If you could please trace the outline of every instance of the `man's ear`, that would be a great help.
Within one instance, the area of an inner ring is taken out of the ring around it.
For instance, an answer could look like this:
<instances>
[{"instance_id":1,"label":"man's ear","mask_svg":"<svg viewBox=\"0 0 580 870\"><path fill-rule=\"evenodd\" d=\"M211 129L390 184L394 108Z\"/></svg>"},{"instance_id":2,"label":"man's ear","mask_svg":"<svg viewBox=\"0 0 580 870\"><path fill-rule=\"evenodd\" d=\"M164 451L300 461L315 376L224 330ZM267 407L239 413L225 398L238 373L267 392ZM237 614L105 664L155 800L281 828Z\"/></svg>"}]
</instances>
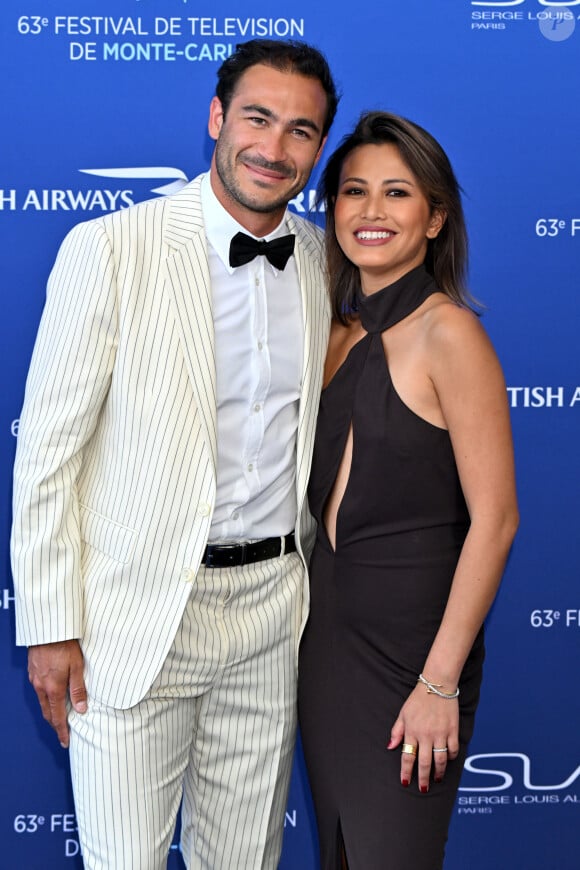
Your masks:
<instances>
[{"instance_id":1,"label":"man's ear","mask_svg":"<svg viewBox=\"0 0 580 870\"><path fill-rule=\"evenodd\" d=\"M208 129L209 134L212 139L217 140L224 122L224 113L222 104L218 97L214 96L211 101L209 110Z\"/></svg>"}]
</instances>

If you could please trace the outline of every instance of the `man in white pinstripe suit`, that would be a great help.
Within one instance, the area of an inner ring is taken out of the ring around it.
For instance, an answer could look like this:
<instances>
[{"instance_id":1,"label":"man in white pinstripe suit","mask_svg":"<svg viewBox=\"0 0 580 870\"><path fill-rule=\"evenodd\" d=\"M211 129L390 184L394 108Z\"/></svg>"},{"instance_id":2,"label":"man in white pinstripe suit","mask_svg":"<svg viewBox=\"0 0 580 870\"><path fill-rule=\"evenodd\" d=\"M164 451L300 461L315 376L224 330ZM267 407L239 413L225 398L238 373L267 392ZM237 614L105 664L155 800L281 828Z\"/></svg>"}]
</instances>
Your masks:
<instances>
[{"instance_id":1,"label":"man in white pinstripe suit","mask_svg":"<svg viewBox=\"0 0 580 870\"><path fill-rule=\"evenodd\" d=\"M320 153L337 107L337 93L324 57L304 44L256 40L241 45L219 70L217 90L210 107L209 131L216 144L210 170L177 193L76 226L65 240L49 280L47 299L28 377L16 459L12 553L17 602L17 641L29 647L29 673L44 715L69 751L84 866L114 870L164 867L182 794L182 851L188 868L274 868L279 857L295 729L296 650L307 609L306 563L313 525L305 499L328 328L319 230L287 212L287 202L302 190Z\"/></svg>"}]
</instances>

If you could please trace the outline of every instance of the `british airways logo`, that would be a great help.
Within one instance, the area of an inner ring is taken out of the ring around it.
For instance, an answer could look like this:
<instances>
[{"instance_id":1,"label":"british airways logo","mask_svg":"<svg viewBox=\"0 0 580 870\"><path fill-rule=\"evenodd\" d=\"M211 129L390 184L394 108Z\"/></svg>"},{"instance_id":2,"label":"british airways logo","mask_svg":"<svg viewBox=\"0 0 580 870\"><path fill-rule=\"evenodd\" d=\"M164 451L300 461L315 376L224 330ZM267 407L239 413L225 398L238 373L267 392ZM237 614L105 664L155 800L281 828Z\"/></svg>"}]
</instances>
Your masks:
<instances>
[{"instance_id":1,"label":"british airways logo","mask_svg":"<svg viewBox=\"0 0 580 870\"><path fill-rule=\"evenodd\" d=\"M128 207L152 194L164 195L176 192L188 182L186 174L180 168L163 166L147 166L145 167L119 167L79 169L84 175L113 180L121 183L113 186L82 188L78 186L63 188L36 188L20 191L16 188L0 189L0 210L11 211L36 211L49 212L60 211L107 212ZM136 182L144 190L136 192L134 185L130 187L126 182ZM155 186L149 187L141 183L145 181L155 181Z\"/></svg>"},{"instance_id":2,"label":"british airways logo","mask_svg":"<svg viewBox=\"0 0 580 870\"><path fill-rule=\"evenodd\" d=\"M80 172L90 175L108 178L137 180L170 179L169 183L151 188L150 192L162 195L178 192L188 181L186 174L178 168L158 166L156 167L136 167L89 169L81 169Z\"/></svg>"}]
</instances>

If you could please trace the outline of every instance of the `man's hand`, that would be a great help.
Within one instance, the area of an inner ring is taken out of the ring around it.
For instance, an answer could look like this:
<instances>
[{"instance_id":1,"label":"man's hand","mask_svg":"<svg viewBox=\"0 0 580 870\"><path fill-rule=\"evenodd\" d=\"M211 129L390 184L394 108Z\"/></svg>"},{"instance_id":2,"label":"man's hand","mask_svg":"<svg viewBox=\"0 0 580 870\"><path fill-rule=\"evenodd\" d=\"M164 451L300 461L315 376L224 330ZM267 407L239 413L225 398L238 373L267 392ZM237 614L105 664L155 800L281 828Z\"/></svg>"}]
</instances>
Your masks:
<instances>
[{"instance_id":1,"label":"man's hand","mask_svg":"<svg viewBox=\"0 0 580 870\"><path fill-rule=\"evenodd\" d=\"M67 721L66 701L69 694L73 708L80 714L87 711L87 695L84 679L84 658L77 639L28 647L28 674L39 700L43 716L55 730L63 749L69 746L69 731Z\"/></svg>"}]
</instances>

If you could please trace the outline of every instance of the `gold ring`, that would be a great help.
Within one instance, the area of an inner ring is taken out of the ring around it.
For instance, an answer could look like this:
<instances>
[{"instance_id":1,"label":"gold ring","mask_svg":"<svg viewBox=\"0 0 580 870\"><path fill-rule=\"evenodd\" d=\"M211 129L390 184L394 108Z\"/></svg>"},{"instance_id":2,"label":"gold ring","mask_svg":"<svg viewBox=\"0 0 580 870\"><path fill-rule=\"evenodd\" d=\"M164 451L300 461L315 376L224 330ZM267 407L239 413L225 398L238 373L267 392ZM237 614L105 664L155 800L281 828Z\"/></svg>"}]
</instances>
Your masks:
<instances>
[{"instance_id":1,"label":"gold ring","mask_svg":"<svg viewBox=\"0 0 580 870\"><path fill-rule=\"evenodd\" d=\"M402 754L408 754L413 756L417 756L417 746L412 744L403 743L402 748Z\"/></svg>"}]
</instances>

